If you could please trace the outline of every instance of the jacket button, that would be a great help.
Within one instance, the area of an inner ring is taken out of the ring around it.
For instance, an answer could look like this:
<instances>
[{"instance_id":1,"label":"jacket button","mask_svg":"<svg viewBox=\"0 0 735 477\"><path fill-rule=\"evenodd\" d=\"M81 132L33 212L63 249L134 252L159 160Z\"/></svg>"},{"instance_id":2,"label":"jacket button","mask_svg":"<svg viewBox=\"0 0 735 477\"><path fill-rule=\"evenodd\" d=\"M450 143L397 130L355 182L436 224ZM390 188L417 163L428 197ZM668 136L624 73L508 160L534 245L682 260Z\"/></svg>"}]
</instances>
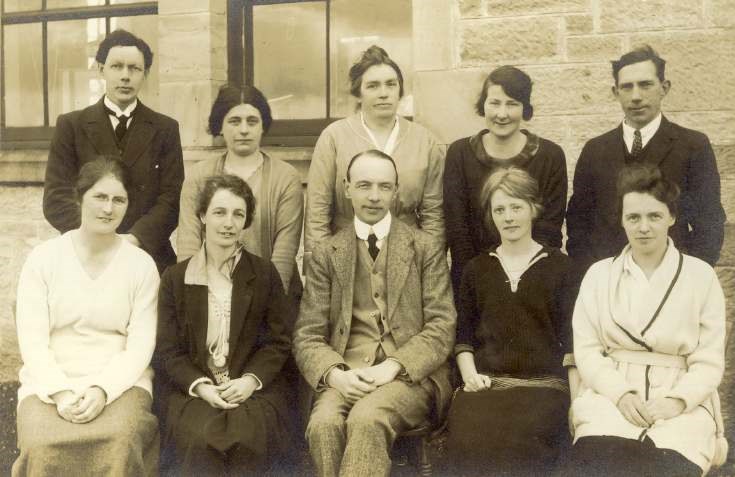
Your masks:
<instances>
[{"instance_id":1,"label":"jacket button","mask_svg":"<svg viewBox=\"0 0 735 477\"><path fill-rule=\"evenodd\" d=\"M375 298L379 298L380 294L379 296L379 293L375 293L374 296Z\"/></svg>"},{"instance_id":2,"label":"jacket button","mask_svg":"<svg viewBox=\"0 0 735 477\"><path fill-rule=\"evenodd\" d=\"M341 326L339 330L340 334L344 335L342 334L344 334L344 328L342 327Z\"/></svg>"}]
</instances>

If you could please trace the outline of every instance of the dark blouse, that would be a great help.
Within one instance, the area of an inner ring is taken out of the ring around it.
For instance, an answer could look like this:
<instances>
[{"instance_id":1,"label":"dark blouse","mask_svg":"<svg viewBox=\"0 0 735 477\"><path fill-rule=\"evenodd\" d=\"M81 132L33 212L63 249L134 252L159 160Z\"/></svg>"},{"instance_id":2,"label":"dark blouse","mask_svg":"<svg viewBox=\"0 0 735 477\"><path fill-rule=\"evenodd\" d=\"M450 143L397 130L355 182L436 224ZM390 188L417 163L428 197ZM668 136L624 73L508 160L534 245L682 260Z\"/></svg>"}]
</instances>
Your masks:
<instances>
[{"instance_id":1,"label":"dark blouse","mask_svg":"<svg viewBox=\"0 0 735 477\"><path fill-rule=\"evenodd\" d=\"M517 156L506 160L498 160L488 156L482 144L482 136L489 131L484 129L474 136L455 141L448 149L444 175L444 204L446 235L452 258L452 282L456 296L464 266L479 253L491 250L500 244L499 234L493 225L489 231L485 224L484 211L480 206L480 192L487 177L498 168L514 166L524 169L538 181L544 210L534 222L532 233L534 239L543 245L558 248L562 246L562 234L561 229L565 214L568 183L565 156L561 146L523 130L528 138L526 146Z\"/></svg>"},{"instance_id":2,"label":"dark blouse","mask_svg":"<svg viewBox=\"0 0 735 477\"><path fill-rule=\"evenodd\" d=\"M465 268L458 296L458 317L455 355L464 351L473 351L478 373L508 374L518 377L531 377L549 375L564 376L562 364L565 353L572 353L572 334L571 319L576 290L569 273L571 260L556 248L545 247L538 253L541 257L522 274L516 293L512 292L509 281L498 258L487 253L479 255L470 261Z\"/></svg>"}]
</instances>

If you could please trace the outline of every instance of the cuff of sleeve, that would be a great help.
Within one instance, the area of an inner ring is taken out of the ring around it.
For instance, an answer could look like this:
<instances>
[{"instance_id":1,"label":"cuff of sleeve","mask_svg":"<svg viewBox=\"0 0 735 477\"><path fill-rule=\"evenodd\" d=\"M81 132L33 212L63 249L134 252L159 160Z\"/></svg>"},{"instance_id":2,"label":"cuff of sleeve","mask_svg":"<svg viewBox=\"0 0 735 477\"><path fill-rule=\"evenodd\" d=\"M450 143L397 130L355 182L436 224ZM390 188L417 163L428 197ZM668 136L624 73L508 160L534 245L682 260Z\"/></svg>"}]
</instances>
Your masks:
<instances>
[{"instance_id":1,"label":"cuff of sleeve","mask_svg":"<svg viewBox=\"0 0 735 477\"><path fill-rule=\"evenodd\" d=\"M201 396L199 396L195 393L194 392L195 387L200 383L213 384L212 380L210 378L206 377L202 377L197 379L189 386L189 394L190 396L199 398Z\"/></svg>"},{"instance_id":2,"label":"cuff of sleeve","mask_svg":"<svg viewBox=\"0 0 735 477\"><path fill-rule=\"evenodd\" d=\"M455 358L460 354L464 352L468 352L474 354L474 347L468 344L456 344L454 347L453 353Z\"/></svg>"},{"instance_id":3,"label":"cuff of sleeve","mask_svg":"<svg viewBox=\"0 0 735 477\"><path fill-rule=\"evenodd\" d=\"M563 358L562 366L566 368L569 367L576 367L576 364L573 353L566 353Z\"/></svg>"},{"instance_id":4,"label":"cuff of sleeve","mask_svg":"<svg viewBox=\"0 0 735 477\"><path fill-rule=\"evenodd\" d=\"M399 377L405 377L409 376L405 368L398 359L392 357L388 357L387 360L390 360L395 362L400 366L400 370L398 376Z\"/></svg>"},{"instance_id":5,"label":"cuff of sleeve","mask_svg":"<svg viewBox=\"0 0 735 477\"><path fill-rule=\"evenodd\" d=\"M316 390L317 392L321 392L329 388L329 386L326 381L327 377L331 371L335 368L339 368L345 371L345 365L340 363L336 363L331 366L324 372L322 376L319 380Z\"/></svg>"},{"instance_id":6,"label":"cuff of sleeve","mask_svg":"<svg viewBox=\"0 0 735 477\"><path fill-rule=\"evenodd\" d=\"M685 404L685 408L684 412L686 413L690 412L700 404L703 403L689 393L686 392L682 389L677 389L676 387L664 395L664 397L669 398L673 398L682 400Z\"/></svg>"},{"instance_id":7,"label":"cuff of sleeve","mask_svg":"<svg viewBox=\"0 0 735 477\"><path fill-rule=\"evenodd\" d=\"M257 390L261 390L263 387L262 381L254 374L250 373L245 373L241 376L244 377L249 376L253 378L256 381L257 385L255 389L257 392Z\"/></svg>"}]
</instances>

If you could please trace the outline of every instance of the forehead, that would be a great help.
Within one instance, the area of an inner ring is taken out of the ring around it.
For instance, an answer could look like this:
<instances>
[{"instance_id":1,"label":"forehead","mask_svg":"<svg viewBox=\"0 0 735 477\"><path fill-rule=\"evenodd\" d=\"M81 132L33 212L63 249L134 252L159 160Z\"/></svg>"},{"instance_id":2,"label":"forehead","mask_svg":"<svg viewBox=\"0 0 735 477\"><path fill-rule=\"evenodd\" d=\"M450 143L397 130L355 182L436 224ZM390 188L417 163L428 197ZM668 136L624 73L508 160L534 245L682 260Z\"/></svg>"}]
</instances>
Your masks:
<instances>
[{"instance_id":1,"label":"forehead","mask_svg":"<svg viewBox=\"0 0 735 477\"><path fill-rule=\"evenodd\" d=\"M144 61L143 53L135 46L114 46L109 51L105 63L122 62L129 64L136 63L143 65Z\"/></svg>"},{"instance_id":2,"label":"forehead","mask_svg":"<svg viewBox=\"0 0 735 477\"><path fill-rule=\"evenodd\" d=\"M652 81L658 81L655 64L650 60L634 63L626 66L621 69L618 74L618 83L629 82Z\"/></svg>"},{"instance_id":3,"label":"forehead","mask_svg":"<svg viewBox=\"0 0 735 477\"><path fill-rule=\"evenodd\" d=\"M388 182L395 183L397 179L393 165L386 159L370 155L363 155L354 161L350 170L350 176L351 182L365 181L369 182L378 183Z\"/></svg>"},{"instance_id":4,"label":"forehead","mask_svg":"<svg viewBox=\"0 0 735 477\"><path fill-rule=\"evenodd\" d=\"M623 213L645 213L651 211L655 211L668 210L667 205L659 200L649 193L633 192L629 192L623 196Z\"/></svg>"},{"instance_id":5,"label":"forehead","mask_svg":"<svg viewBox=\"0 0 735 477\"><path fill-rule=\"evenodd\" d=\"M88 191L96 193L101 192L112 195L128 195L121 181L113 175L107 174L98 180Z\"/></svg>"},{"instance_id":6,"label":"forehead","mask_svg":"<svg viewBox=\"0 0 735 477\"><path fill-rule=\"evenodd\" d=\"M486 93L487 95L487 99L511 100L515 101L515 99L507 95L503 89L501 85L490 83L488 86Z\"/></svg>"},{"instance_id":7,"label":"forehead","mask_svg":"<svg viewBox=\"0 0 735 477\"><path fill-rule=\"evenodd\" d=\"M254 116L260 119L261 117L260 111L251 104L238 104L229 110L225 116L225 119L236 117L245 118Z\"/></svg>"},{"instance_id":8,"label":"forehead","mask_svg":"<svg viewBox=\"0 0 735 477\"><path fill-rule=\"evenodd\" d=\"M237 208L244 209L246 208L245 199L226 189L219 189L213 194L208 208L228 208L233 209Z\"/></svg>"},{"instance_id":9,"label":"forehead","mask_svg":"<svg viewBox=\"0 0 735 477\"><path fill-rule=\"evenodd\" d=\"M526 201L517 197L512 196L508 194L502 189L498 189L491 195L491 204L495 204L520 203L526 203Z\"/></svg>"},{"instance_id":10,"label":"forehead","mask_svg":"<svg viewBox=\"0 0 735 477\"><path fill-rule=\"evenodd\" d=\"M382 82L392 80L397 80L398 78L396 71L390 66L386 64L377 64L379 65L374 65L368 68L363 75L363 83L378 81Z\"/></svg>"}]
</instances>

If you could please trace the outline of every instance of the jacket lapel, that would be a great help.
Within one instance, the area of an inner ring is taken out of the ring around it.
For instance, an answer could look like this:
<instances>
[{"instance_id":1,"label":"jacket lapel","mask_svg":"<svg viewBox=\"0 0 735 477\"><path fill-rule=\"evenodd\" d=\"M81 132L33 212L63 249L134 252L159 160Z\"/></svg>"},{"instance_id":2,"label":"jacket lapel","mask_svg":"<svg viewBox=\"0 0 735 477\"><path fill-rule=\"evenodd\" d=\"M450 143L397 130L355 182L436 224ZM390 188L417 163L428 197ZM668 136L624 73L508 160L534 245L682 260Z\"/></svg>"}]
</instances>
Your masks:
<instances>
[{"instance_id":1,"label":"jacket lapel","mask_svg":"<svg viewBox=\"0 0 735 477\"><path fill-rule=\"evenodd\" d=\"M208 287L200 285L185 285L185 296L186 316L191 317L189 321L190 333L194 337L195 355L200 364L206 369L207 357L208 353L206 343L208 324Z\"/></svg>"},{"instance_id":2,"label":"jacket lapel","mask_svg":"<svg viewBox=\"0 0 735 477\"><path fill-rule=\"evenodd\" d=\"M658 130L654 135L649 144L649 150L646 155L647 159L647 163L657 166L667 157L677 137L675 135L670 122L663 116Z\"/></svg>"},{"instance_id":3,"label":"jacket lapel","mask_svg":"<svg viewBox=\"0 0 735 477\"><path fill-rule=\"evenodd\" d=\"M405 285L407 276L414 258L415 251L413 247L413 237L404 225L394 218L391 224L391 229L388 237L387 250L387 294L388 315L386 319L391 320L395 311Z\"/></svg>"},{"instance_id":4,"label":"jacket lapel","mask_svg":"<svg viewBox=\"0 0 735 477\"><path fill-rule=\"evenodd\" d=\"M104 109L104 95L97 103L84 110L82 121L82 127L90 142L93 147L98 154L104 156L119 156L119 150L115 140L114 131L108 116Z\"/></svg>"},{"instance_id":5,"label":"jacket lapel","mask_svg":"<svg viewBox=\"0 0 735 477\"><path fill-rule=\"evenodd\" d=\"M242 256L236 267L233 277L233 283L231 303L231 314L229 343L231 343L230 349L235 349L234 343L238 342L253 298L254 290L253 281L256 277L253 271L251 261L244 251Z\"/></svg>"},{"instance_id":6,"label":"jacket lapel","mask_svg":"<svg viewBox=\"0 0 735 477\"><path fill-rule=\"evenodd\" d=\"M333 267L338 280L342 289L342 318L349 331L351 323L354 288L354 281L356 261L356 247L357 241L356 234L352 226L348 226L336 235L332 246L333 253L331 257Z\"/></svg>"},{"instance_id":7,"label":"jacket lapel","mask_svg":"<svg viewBox=\"0 0 735 477\"><path fill-rule=\"evenodd\" d=\"M153 138L156 132L153 112L139 101L135 111L130 129L127 133L127 144L123 153L122 160L126 165L132 165L146 149Z\"/></svg>"}]
</instances>

